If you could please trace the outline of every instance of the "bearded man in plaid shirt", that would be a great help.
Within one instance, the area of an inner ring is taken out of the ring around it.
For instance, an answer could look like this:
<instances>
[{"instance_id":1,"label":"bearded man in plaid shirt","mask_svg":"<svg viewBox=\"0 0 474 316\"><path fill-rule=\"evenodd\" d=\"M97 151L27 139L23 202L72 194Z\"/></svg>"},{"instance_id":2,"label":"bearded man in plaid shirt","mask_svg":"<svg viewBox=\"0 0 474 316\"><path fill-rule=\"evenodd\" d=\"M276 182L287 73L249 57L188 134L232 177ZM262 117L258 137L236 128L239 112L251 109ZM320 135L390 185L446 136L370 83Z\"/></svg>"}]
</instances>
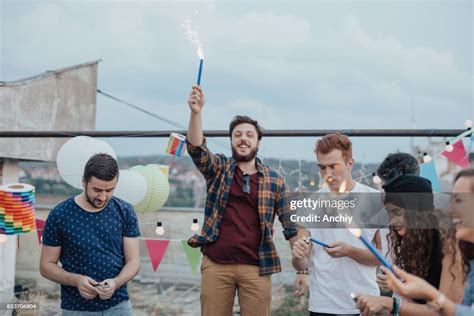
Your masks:
<instances>
[{"instance_id":1,"label":"bearded man in plaid shirt","mask_svg":"<svg viewBox=\"0 0 474 316\"><path fill-rule=\"evenodd\" d=\"M187 241L191 247L201 247L204 256L201 267L201 315L231 315L237 289L241 315L270 315L271 295L271 274L281 272L281 264L273 240L273 222L276 215L282 224L285 237L292 245L297 239L297 230L290 220L287 191L283 178L273 170L266 166L256 157L263 131L256 121L246 116L237 116L230 122L230 130L232 157L213 153L207 148L202 129L201 112L205 102L203 91L199 86L194 86L188 100L191 113L187 137L187 149L194 163L206 180L207 194L204 223L200 234L192 237Z\"/></svg>"}]
</instances>

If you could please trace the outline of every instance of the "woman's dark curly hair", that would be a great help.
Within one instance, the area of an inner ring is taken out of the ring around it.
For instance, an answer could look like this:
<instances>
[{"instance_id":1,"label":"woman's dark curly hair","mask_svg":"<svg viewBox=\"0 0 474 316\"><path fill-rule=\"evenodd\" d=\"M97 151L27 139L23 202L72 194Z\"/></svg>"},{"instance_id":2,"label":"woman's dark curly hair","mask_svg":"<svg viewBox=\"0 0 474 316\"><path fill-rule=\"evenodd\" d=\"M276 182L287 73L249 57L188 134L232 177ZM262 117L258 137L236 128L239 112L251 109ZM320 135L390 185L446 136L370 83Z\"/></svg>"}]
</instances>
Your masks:
<instances>
[{"instance_id":1,"label":"woman's dark curly hair","mask_svg":"<svg viewBox=\"0 0 474 316\"><path fill-rule=\"evenodd\" d=\"M429 180L415 175L403 175L394 179L383 187L385 191L384 204L392 204L404 210L403 215L406 231L405 236L400 236L397 232L394 227L390 227L390 232L387 236L389 247L394 263L403 269L424 279L426 279L432 265L436 264L433 260L442 260L443 255L450 253L453 255L453 261L450 268L451 276L455 277L454 272L452 271L455 261L457 248L454 236L454 232L452 221L445 216L443 219L441 211L435 211L433 200L432 186Z\"/></svg>"},{"instance_id":2,"label":"woman's dark curly hair","mask_svg":"<svg viewBox=\"0 0 474 316\"><path fill-rule=\"evenodd\" d=\"M470 267L469 262L474 259L474 244L466 241L460 240L459 243L459 248L462 254L463 270L465 274L465 278L469 273L470 271Z\"/></svg>"},{"instance_id":3,"label":"woman's dark curly hair","mask_svg":"<svg viewBox=\"0 0 474 316\"><path fill-rule=\"evenodd\" d=\"M440 240L439 226L439 222L438 218L434 212L404 212L404 218L405 222L410 224L413 228L406 229L406 233L403 237L399 235L393 227L390 228L390 232L387 236L390 252L391 252L394 264L408 272L413 274L421 278L426 278L431 264L432 251ZM428 220L430 224L428 229L426 225Z\"/></svg>"}]
</instances>

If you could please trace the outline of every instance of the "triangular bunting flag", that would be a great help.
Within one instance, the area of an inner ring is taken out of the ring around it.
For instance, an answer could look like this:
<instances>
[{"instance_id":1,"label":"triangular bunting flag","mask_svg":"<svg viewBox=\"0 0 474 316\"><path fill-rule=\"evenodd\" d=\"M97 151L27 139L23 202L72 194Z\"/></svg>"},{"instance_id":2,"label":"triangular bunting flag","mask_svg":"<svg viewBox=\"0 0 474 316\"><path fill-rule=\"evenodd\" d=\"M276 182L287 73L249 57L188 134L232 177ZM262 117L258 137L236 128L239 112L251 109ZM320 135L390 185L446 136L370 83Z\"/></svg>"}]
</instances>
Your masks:
<instances>
[{"instance_id":1,"label":"triangular bunting flag","mask_svg":"<svg viewBox=\"0 0 474 316\"><path fill-rule=\"evenodd\" d=\"M42 237L45 224L45 221L40 219L36 219L35 221L36 225L36 230L38 238L39 245L40 244L42 244Z\"/></svg>"},{"instance_id":2,"label":"triangular bunting flag","mask_svg":"<svg viewBox=\"0 0 474 316\"><path fill-rule=\"evenodd\" d=\"M432 185L433 191L437 192L441 192L441 188L436 169L434 162L434 160L431 160L431 161L427 163L423 163L420 167L420 176L430 180Z\"/></svg>"},{"instance_id":3,"label":"triangular bunting flag","mask_svg":"<svg viewBox=\"0 0 474 316\"><path fill-rule=\"evenodd\" d=\"M199 248L193 248L188 245L187 240L182 240L181 242L189 263L191 267L192 273L194 276L200 263L201 256L201 252Z\"/></svg>"},{"instance_id":4,"label":"triangular bunting flag","mask_svg":"<svg viewBox=\"0 0 474 316\"><path fill-rule=\"evenodd\" d=\"M472 148L474 140L474 133L472 134L471 135L469 144L469 148L468 151L466 155L468 160L469 160L469 158Z\"/></svg>"},{"instance_id":5,"label":"triangular bunting flag","mask_svg":"<svg viewBox=\"0 0 474 316\"><path fill-rule=\"evenodd\" d=\"M465 168L469 167L469 160L465 150L464 145L462 140L460 140L454 144L453 145L453 151L449 152L445 150L443 154L447 159L460 166L463 168Z\"/></svg>"},{"instance_id":6,"label":"triangular bunting flag","mask_svg":"<svg viewBox=\"0 0 474 316\"><path fill-rule=\"evenodd\" d=\"M154 240L150 239L150 240L145 239L146 244L154 272L156 272L157 269L166 251L170 241L168 240Z\"/></svg>"}]
</instances>

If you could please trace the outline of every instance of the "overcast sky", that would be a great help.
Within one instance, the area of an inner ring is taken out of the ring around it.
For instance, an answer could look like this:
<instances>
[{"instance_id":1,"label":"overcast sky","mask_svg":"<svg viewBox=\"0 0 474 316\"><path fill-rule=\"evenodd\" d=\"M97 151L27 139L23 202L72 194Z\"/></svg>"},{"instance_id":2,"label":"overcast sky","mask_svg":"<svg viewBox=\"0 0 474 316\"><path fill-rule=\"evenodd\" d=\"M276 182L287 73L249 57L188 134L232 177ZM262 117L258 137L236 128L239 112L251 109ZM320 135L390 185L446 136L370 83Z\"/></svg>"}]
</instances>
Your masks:
<instances>
[{"instance_id":1,"label":"overcast sky","mask_svg":"<svg viewBox=\"0 0 474 316\"><path fill-rule=\"evenodd\" d=\"M463 128L464 120L473 118L473 73L472 69L473 19L472 1L279 1L188 1L184 2L168 1L0 1L0 80L12 81L51 70L99 59L98 89L187 126L188 116L187 96L197 77L198 59L195 50L184 36L182 25L189 18L202 43L205 56L202 83L207 100L203 115L204 129L227 129L229 120L236 114L246 114L258 119L265 129L321 129L412 128L412 108L417 128ZM102 96L97 95L97 130L169 130L173 127ZM265 138L259 155L265 157L313 159L314 138ZM389 152L399 150L410 151L408 138L353 138L356 161L378 162ZM108 140L120 155L144 155L163 154L168 140L160 139ZM425 144L427 139L417 138L415 144ZM223 150L210 144L215 151Z\"/></svg>"}]
</instances>

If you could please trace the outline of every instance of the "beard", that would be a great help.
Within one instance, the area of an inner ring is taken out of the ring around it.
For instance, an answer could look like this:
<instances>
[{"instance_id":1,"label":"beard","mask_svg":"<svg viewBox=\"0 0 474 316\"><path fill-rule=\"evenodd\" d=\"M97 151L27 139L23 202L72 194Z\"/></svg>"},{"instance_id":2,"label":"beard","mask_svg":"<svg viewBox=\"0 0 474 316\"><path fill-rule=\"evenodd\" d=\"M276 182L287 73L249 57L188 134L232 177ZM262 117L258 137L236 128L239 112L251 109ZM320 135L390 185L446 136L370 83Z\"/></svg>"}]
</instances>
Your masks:
<instances>
[{"instance_id":1,"label":"beard","mask_svg":"<svg viewBox=\"0 0 474 316\"><path fill-rule=\"evenodd\" d=\"M237 150L232 145L232 157L238 162L248 162L252 160L256 157L258 151L258 147L253 148L247 155L242 155L238 154Z\"/></svg>"},{"instance_id":2,"label":"beard","mask_svg":"<svg viewBox=\"0 0 474 316\"><path fill-rule=\"evenodd\" d=\"M88 203L93 206L93 207L97 209L101 209L105 207L105 206L108 202L108 200L106 200L101 206L99 200L95 199L91 199L85 190L85 197Z\"/></svg>"}]
</instances>

